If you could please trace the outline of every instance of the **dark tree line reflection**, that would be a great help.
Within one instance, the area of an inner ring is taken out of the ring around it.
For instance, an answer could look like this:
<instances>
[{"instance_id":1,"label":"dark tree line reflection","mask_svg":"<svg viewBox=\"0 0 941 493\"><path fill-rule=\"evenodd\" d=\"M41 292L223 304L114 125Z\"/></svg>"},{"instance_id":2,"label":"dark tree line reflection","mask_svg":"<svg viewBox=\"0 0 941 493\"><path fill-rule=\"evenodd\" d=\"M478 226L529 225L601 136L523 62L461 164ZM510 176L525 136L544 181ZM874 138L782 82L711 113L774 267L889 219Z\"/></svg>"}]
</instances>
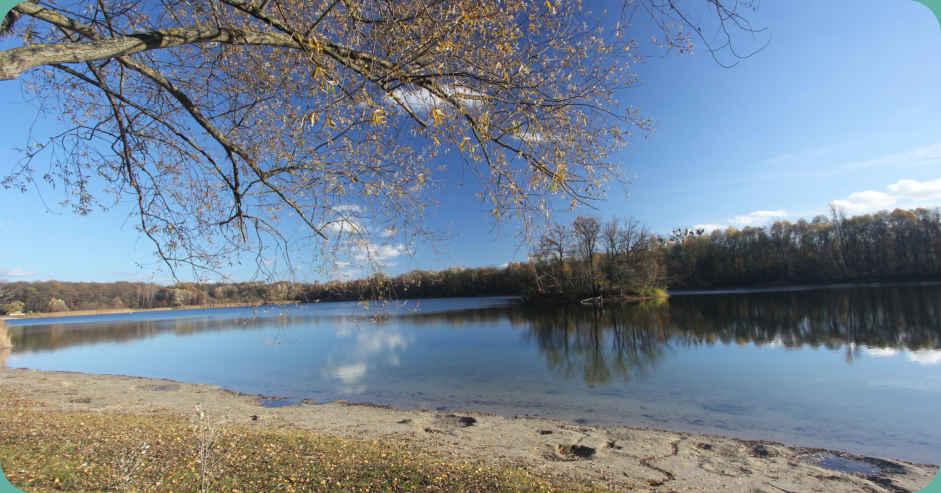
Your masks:
<instances>
[{"instance_id":1,"label":"dark tree line reflection","mask_svg":"<svg viewBox=\"0 0 941 493\"><path fill-rule=\"evenodd\" d=\"M580 376L590 385L608 382L613 378L629 379L632 374L637 374L654 365L661 356L672 335L666 322L669 317L668 302L609 307L602 309L571 307L555 310L522 310L530 325L524 337L529 341L536 343L545 357L549 368L561 372L569 377Z\"/></svg>"},{"instance_id":2,"label":"dark tree line reflection","mask_svg":"<svg viewBox=\"0 0 941 493\"><path fill-rule=\"evenodd\" d=\"M890 288L853 288L740 294L676 296L664 303L612 306L600 309L567 307L556 310L520 310L518 315L526 318L529 325L525 338L538 344L550 368L572 376L580 374L589 385L605 383L614 378L626 379L653 366L669 348L717 344L772 344L788 348L817 347L845 351L848 363L857 357L862 347L919 350L941 349L941 287L894 287Z\"/></svg>"},{"instance_id":3,"label":"dark tree line reflection","mask_svg":"<svg viewBox=\"0 0 941 493\"><path fill-rule=\"evenodd\" d=\"M473 330L475 325L508 325L541 351L549 368L592 385L628 378L652 369L671 348L718 344L772 344L786 348L817 347L845 351L848 362L859 355L861 347L915 350L941 350L941 286L912 286L908 287L848 288L739 294L675 296L665 302L597 308L574 306L553 308L518 305L426 313L404 311L385 318L354 317L358 324L395 324L404 327L449 330ZM10 328L14 351L40 351L105 341L128 341L169 333L180 335L207 331L252 330L276 327L296 331L300 326L332 328L338 321L349 322L350 316L316 316L298 311L288 311L241 319L188 318L99 324L65 324Z\"/></svg>"}]
</instances>

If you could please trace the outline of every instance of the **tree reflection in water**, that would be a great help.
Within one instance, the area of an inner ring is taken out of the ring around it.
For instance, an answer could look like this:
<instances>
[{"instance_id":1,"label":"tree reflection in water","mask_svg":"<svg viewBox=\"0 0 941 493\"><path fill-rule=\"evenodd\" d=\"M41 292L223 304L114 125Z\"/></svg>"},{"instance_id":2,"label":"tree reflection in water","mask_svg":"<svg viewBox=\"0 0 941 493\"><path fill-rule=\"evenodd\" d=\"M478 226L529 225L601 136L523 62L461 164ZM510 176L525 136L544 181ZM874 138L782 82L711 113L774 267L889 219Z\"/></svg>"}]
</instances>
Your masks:
<instances>
[{"instance_id":1,"label":"tree reflection in water","mask_svg":"<svg viewBox=\"0 0 941 493\"><path fill-rule=\"evenodd\" d=\"M848 364L858 357L862 348L872 348L916 351L941 349L941 311L938 303L941 287L892 287L888 288L852 288L736 294L675 296L667 302L617 306L522 309L516 314L528 324L527 340L537 343L550 368L569 376L581 375L588 385L602 384L614 378L627 379L654 366L669 348L731 343L781 346L785 348L822 347L832 350L844 349Z\"/></svg>"},{"instance_id":2,"label":"tree reflection in water","mask_svg":"<svg viewBox=\"0 0 941 493\"><path fill-rule=\"evenodd\" d=\"M598 385L617 379L626 380L651 369L674 347L721 344L753 344L787 348L818 347L844 351L849 364L865 349L928 351L930 355L941 347L941 287L935 286L821 289L738 294L691 295L675 296L665 302L599 307L531 307L519 305L422 313L408 311L376 322L358 316L356 324L396 324L405 330L422 327L458 331L462 325L501 324L522 332L527 342L537 345L549 368L571 378L582 378L588 385ZM170 333L182 335L204 332L282 328L286 331L323 324L330 326L352 317L323 315L300 309L284 309L250 318L211 318L207 316L133 321L59 324L10 327L14 354L23 351L44 351L105 341L129 341ZM0 352L0 365L8 356Z\"/></svg>"}]
</instances>

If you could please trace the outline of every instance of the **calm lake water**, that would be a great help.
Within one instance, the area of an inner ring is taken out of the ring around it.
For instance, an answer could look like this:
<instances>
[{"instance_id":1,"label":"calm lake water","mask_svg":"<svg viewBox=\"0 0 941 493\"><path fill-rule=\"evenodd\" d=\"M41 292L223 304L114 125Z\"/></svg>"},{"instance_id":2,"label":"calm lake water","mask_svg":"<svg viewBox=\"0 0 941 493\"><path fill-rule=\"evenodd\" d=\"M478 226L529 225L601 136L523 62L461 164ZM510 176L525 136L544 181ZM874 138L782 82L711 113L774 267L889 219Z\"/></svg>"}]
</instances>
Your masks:
<instances>
[{"instance_id":1,"label":"calm lake water","mask_svg":"<svg viewBox=\"0 0 941 493\"><path fill-rule=\"evenodd\" d=\"M287 399L283 403L320 403L338 399L432 410L465 410L548 417L595 425L618 424L728 435L847 450L857 453L939 464L941 454L941 286L794 290L778 292L677 295L665 303L614 307L526 308L509 298L433 299L365 310L357 303L329 303L259 309L240 308L13 321L13 351L5 357L6 366L165 378L186 382L213 384L236 391Z\"/></svg>"}]
</instances>

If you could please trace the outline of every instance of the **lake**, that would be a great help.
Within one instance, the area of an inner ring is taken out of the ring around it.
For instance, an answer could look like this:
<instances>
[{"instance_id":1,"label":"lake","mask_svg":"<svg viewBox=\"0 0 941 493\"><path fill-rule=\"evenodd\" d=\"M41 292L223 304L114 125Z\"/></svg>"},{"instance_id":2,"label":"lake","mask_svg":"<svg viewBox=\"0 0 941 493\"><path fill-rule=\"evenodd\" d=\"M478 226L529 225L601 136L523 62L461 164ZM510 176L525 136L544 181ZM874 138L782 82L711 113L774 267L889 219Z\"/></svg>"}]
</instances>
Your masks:
<instances>
[{"instance_id":1,"label":"lake","mask_svg":"<svg viewBox=\"0 0 941 493\"><path fill-rule=\"evenodd\" d=\"M941 454L941 286L898 286L674 295L668 302L606 307L530 308L511 298L435 299L393 304L322 303L283 307L214 309L11 321L13 352L0 357L10 367L131 375L217 385L234 391L269 396L268 405L327 402L338 399L416 409L481 411L510 416L540 416L593 425L617 424L727 435L939 464Z\"/></svg>"}]
</instances>

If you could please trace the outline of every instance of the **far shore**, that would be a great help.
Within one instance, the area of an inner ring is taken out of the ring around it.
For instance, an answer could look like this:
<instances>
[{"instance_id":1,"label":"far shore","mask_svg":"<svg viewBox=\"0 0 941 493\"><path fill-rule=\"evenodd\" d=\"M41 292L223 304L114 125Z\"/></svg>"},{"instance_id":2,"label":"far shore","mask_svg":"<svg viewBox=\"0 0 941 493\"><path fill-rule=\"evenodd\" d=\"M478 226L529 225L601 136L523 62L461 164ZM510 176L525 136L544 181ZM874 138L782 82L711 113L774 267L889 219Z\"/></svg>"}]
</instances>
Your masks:
<instances>
[{"instance_id":1,"label":"far shore","mask_svg":"<svg viewBox=\"0 0 941 493\"><path fill-rule=\"evenodd\" d=\"M193 305L136 309L123 308L67 311L68 312L47 312L7 315L0 315L0 321L12 320L78 317L104 315L179 311L209 309L296 305L315 302L291 301L271 301L273 302L239 303L228 303ZM669 294L659 296L634 296L626 295L619 297L605 298L603 303L612 304L628 304L669 299ZM337 302L348 302L357 300L337 300Z\"/></svg>"},{"instance_id":2,"label":"far shore","mask_svg":"<svg viewBox=\"0 0 941 493\"><path fill-rule=\"evenodd\" d=\"M665 290L664 293L652 296L632 295L605 297L602 304L628 304L664 300L668 299L672 296L764 293L829 289L879 287L931 286L941 285L941 280L892 280L890 281L866 281L823 284L776 284L739 287L720 287L714 288ZM116 314L124 314L226 308L296 305L321 302L308 302L293 300L279 301L224 303L134 309L125 308L78 310L63 312L45 312L9 315L0 315L0 321L29 319L75 317ZM558 300L545 299L547 300L532 300L533 304L557 304ZM330 300L340 302L349 302L358 300ZM576 301L569 302L574 305L580 304ZM496 295L509 297L515 295Z\"/></svg>"},{"instance_id":3,"label":"far shore","mask_svg":"<svg viewBox=\"0 0 941 493\"><path fill-rule=\"evenodd\" d=\"M143 419L156 419L162 416L191 416L197 407L214 419L224 419L228 425L319 434L364 442L402 444L457 461L469 461L520 470L539 477L560 478L595 487L654 492L775 491L883 492L918 491L934 479L939 467L883 458L866 457L838 451L797 447L766 441L750 441L711 435L638 428L588 426L528 416L505 417L482 413L418 411L340 402L319 405L307 402L279 407L264 407L262 396L239 394L213 386L134 377L0 368L0 393L38 404L29 412L47 413L52 420L64 413L85 413L139 416Z\"/></svg>"},{"instance_id":4,"label":"far shore","mask_svg":"<svg viewBox=\"0 0 941 493\"><path fill-rule=\"evenodd\" d=\"M56 318L103 315L116 314L125 314L155 312L190 310L222 308L256 307L290 305L303 303L295 301L272 301L274 302L236 303L224 303L180 306L132 309L126 308L103 309L87 310L80 310L61 312L45 312L22 314L0 316L0 320L12 320L46 318Z\"/></svg>"}]
</instances>

